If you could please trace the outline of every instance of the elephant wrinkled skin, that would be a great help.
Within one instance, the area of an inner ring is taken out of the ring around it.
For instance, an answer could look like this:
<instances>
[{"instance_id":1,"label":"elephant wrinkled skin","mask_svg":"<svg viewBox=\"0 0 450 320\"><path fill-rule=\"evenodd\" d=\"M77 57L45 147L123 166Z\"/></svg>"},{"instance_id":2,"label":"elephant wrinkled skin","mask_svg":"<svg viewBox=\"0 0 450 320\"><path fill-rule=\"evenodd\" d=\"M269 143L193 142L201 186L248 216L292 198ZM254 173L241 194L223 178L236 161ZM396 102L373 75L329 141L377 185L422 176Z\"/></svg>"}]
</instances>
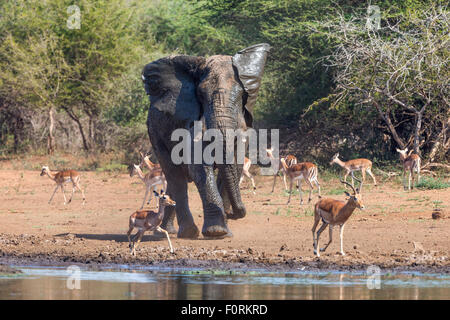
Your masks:
<instances>
[{"instance_id":1,"label":"elephant wrinkled skin","mask_svg":"<svg viewBox=\"0 0 450 320\"><path fill-rule=\"evenodd\" d=\"M192 131L193 122L203 119L206 129L218 129L224 136L227 129L240 129L245 130L252 125L252 111L261 81L265 63L270 46L266 44L258 44L245 49L233 56L217 55L208 58L192 56L169 56L150 63L144 67L142 75L145 89L150 98L150 104L147 123L149 137L156 155L167 179L167 192L177 203L176 208L166 208L162 227L172 233L176 232L173 224L175 212L179 226L178 238L196 238L199 232L193 220L188 204L187 183L193 181L198 189L203 204L204 218L202 233L205 237L216 237L232 236L227 224L227 218L236 219L243 218L246 213L239 189L239 180L243 166L236 163L230 164L185 164L175 165L171 158L171 150L179 141L171 141L172 132L181 127ZM214 172L217 168L217 182Z\"/></svg>"}]
</instances>

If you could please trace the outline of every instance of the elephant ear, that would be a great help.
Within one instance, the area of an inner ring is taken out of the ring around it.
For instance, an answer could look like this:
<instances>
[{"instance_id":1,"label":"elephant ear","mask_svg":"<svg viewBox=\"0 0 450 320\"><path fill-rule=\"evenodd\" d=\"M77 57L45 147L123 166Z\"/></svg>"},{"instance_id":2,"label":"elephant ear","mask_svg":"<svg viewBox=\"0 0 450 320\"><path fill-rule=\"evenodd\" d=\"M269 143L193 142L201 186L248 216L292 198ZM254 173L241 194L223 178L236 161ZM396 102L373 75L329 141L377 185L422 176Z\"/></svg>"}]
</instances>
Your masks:
<instances>
[{"instance_id":1,"label":"elephant ear","mask_svg":"<svg viewBox=\"0 0 450 320\"><path fill-rule=\"evenodd\" d=\"M176 120L189 124L201 118L201 106L196 97L196 80L199 66L206 60L202 57L186 56L172 56L160 59L145 66L142 76L145 86L147 92L150 97L151 105L163 112L170 114Z\"/></svg>"},{"instance_id":2,"label":"elephant ear","mask_svg":"<svg viewBox=\"0 0 450 320\"><path fill-rule=\"evenodd\" d=\"M257 95L260 87L266 61L268 53L270 49L270 45L266 43L262 43L251 46L240 51L233 56L232 59L233 66L237 69L239 79L241 81L245 91L247 93L244 97L243 105L244 109L244 115L247 126L251 127L253 120L253 108L256 102Z\"/></svg>"}]
</instances>

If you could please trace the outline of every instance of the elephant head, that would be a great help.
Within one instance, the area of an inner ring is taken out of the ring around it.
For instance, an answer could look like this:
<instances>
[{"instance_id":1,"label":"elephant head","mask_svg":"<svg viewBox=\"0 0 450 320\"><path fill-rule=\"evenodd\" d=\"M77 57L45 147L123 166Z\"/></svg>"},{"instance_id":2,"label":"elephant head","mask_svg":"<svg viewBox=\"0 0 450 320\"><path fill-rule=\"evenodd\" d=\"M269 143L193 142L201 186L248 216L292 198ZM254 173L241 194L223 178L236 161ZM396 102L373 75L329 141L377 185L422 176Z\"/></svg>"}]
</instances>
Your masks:
<instances>
[{"instance_id":1,"label":"elephant head","mask_svg":"<svg viewBox=\"0 0 450 320\"><path fill-rule=\"evenodd\" d=\"M240 129L245 130L252 125L253 117L252 113L256 98L259 89L268 52L271 47L267 44L258 44L240 51L233 56L217 55L206 58L195 56L169 56L150 63L145 66L142 73L142 78L146 92L150 98L151 106L171 119L169 125L171 131L177 128L191 128L194 122L203 119L206 129L218 129L224 137L227 129ZM246 213L240 197L239 184L241 169L235 162L231 164L217 164L218 172L218 178L223 185L220 191L225 207L228 202L232 207L236 218L243 217ZM163 138L161 142L169 151L175 143L168 141L171 137ZM153 146L158 143L148 129ZM148 123L156 119L150 119L150 113ZM154 135L161 134L157 131ZM163 170L167 173L162 163Z\"/></svg>"}]
</instances>

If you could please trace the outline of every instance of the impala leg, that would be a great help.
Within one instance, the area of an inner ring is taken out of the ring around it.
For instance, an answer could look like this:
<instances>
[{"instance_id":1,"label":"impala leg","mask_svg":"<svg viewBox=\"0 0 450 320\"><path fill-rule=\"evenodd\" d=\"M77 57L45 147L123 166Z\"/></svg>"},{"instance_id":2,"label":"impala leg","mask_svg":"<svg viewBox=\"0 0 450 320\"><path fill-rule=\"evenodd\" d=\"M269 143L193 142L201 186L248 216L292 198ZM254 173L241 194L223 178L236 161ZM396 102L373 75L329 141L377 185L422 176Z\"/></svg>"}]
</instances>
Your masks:
<instances>
[{"instance_id":1,"label":"impala leg","mask_svg":"<svg viewBox=\"0 0 450 320\"><path fill-rule=\"evenodd\" d=\"M352 170L351 175L352 181L352 185L354 188L354 173Z\"/></svg>"},{"instance_id":2,"label":"impala leg","mask_svg":"<svg viewBox=\"0 0 450 320\"><path fill-rule=\"evenodd\" d=\"M256 191L256 187L253 176L248 172L245 173L247 177L251 180L253 189L253 194L256 194L255 189Z\"/></svg>"},{"instance_id":3,"label":"impala leg","mask_svg":"<svg viewBox=\"0 0 450 320\"><path fill-rule=\"evenodd\" d=\"M406 171L404 168L402 175L402 183L405 191L406 189L407 191L406 182Z\"/></svg>"},{"instance_id":4,"label":"impala leg","mask_svg":"<svg viewBox=\"0 0 450 320\"><path fill-rule=\"evenodd\" d=\"M312 198L312 192L314 187L313 186L310 180L307 180L308 185L310 186L310 190L309 195L308 203L311 202Z\"/></svg>"},{"instance_id":5,"label":"impala leg","mask_svg":"<svg viewBox=\"0 0 450 320\"><path fill-rule=\"evenodd\" d=\"M64 186L63 185L59 186L61 187L61 190L63 195L64 201L64 205L68 204L67 203L67 202L64 190Z\"/></svg>"},{"instance_id":6,"label":"impala leg","mask_svg":"<svg viewBox=\"0 0 450 320\"><path fill-rule=\"evenodd\" d=\"M340 253L344 256L345 254L343 248L343 236L344 228L345 224L342 224L340 227Z\"/></svg>"},{"instance_id":7,"label":"impala leg","mask_svg":"<svg viewBox=\"0 0 450 320\"><path fill-rule=\"evenodd\" d=\"M366 176L366 170L362 169L361 171L362 175L362 182L365 182Z\"/></svg>"},{"instance_id":8,"label":"impala leg","mask_svg":"<svg viewBox=\"0 0 450 320\"><path fill-rule=\"evenodd\" d=\"M420 182L420 161L417 165L417 172L418 180L417 178L418 182L417 180L418 185Z\"/></svg>"},{"instance_id":9,"label":"impala leg","mask_svg":"<svg viewBox=\"0 0 450 320\"><path fill-rule=\"evenodd\" d=\"M49 204L50 204L56 192L59 187L59 185L57 185L48 203Z\"/></svg>"},{"instance_id":10,"label":"impala leg","mask_svg":"<svg viewBox=\"0 0 450 320\"><path fill-rule=\"evenodd\" d=\"M292 191L293 179L290 179L290 185L289 192L289 196L287 204L288 204L290 203Z\"/></svg>"},{"instance_id":11,"label":"impala leg","mask_svg":"<svg viewBox=\"0 0 450 320\"><path fill-rule=\"evenodd\" d=\"M82 194L83 199L83 203L82 203L84 206L85 202L85 195L83 190L80 186L79 181L78 183L77 181L76 186L80 191Z\"/></svg>"},{"instance_id":12,"label":"impala leg","mask_svg":"<svg viewBox=\"0 0 450 320\"><path fill-rule=\"evenodd\" d=\"M129 246L130 250L132 248L131 237L130 237L132 232L134 228L134 227L130 225L129 229L127 233L127 237L129 242Z\"/></svg>"},{"instance_id":13,"label":"impala leg","mask_svg":"<svg viewBox=\"0 0 450 320\"><path fill-rule=\"evenodd\" d=\"M75 190L76 188L74 183L72 186L72 191L71 196L68 202L68 203L72 203L70 202L72 201Z\"/></svg>"},{"instance_id":14,"label":"impala leg","mask_svg":"<svg viewBox=\"0 0 450 320\"><path fill-rule=\"evenodd\" d=\"M300 205L302 205L303 204L302 193L301 179L299 179L296 181L297 185L296 186L299 192L300 198Z\"/></svg>"},{"instance_id":15,"label":"impala leg","mask_svg":"<svg viewBox=\"0 0 450 320\"><path fill-rule=\"evenodd\" d=\"M146 186L146 188L144 198L140 209L143 209L144 205L145 205L146 199L148 195L149 191L151 187L150 186Z\"/></svg>"},{"instance_id":16,"label":"impala leg","mask_svg":"<svg viewBox=\"0 0 450 320\"><path fill-rule=\"evenodd\" d=\"M314 180L314 182L318 188L319 199L321 196L321 192L320 185L317 178Z\"/></svg>"},{"instance_id":17,"label":"impala leg","mask_svg":"<svg viewBox=\"0 0 450 320\"><path fill-rule=\"evenodd\" d=\"M240 178L239 183L239 187L240 187L244 178L244 171Z\"/></svg>"},{"instance_id":18,"label":"impala leg","mask_svg":"<svg viewBox=\"0 0 450 320\"><path fill-rule=\"evenodd\" d=\"M415 178L414 175L414 169L412 166L411 170L410 175L412 178L412 184L411 189L414 189Z\"/></svg>"},{"instance_id":19,"label":"impala leg","mask_svg":"<svg viewBox=\"0 0 450 320\"><path fill-rule=\"evenodd\" d=\"M317 209L315 209L315 217L314 223L312 228L313 242L314 254L317 254L317 241L315 235L315 231L320 221L320 217L317 213Z\"/></svg>"},{"instance_id":20,"label":"impala leg","mask_svg":"<svg viewBox=\"0 0 450 320\"><path fill-rule=\"evenodd\" d=\"M287 190L286 175L286 173L283 169L282 174L283 172L283 179L285 187L285 190Z\"/></svg>"},{"instance_id":21,"label":"impala leg","mask_svg":"<svg viewBox=\"0 0 450 320\"><path fill-rule=\"evenodd\" d=\"M325 252L328 247L331 243L332 241L332 237L333 227L331 224L329 227L329 241L325 246L325 247L320 249L320 252Z\"/></svg>"},{"instance_id":22,"label":"impala leg","mask_svg":"<svg viewBox=\"0 0 450 320\"><path fill-rule=\"evenodd\" d=\"M408 189L410 192L411 188L411 171L409 171L408 184Z\"/></svg>"},{"instance_id":23,"label":"impala leg","mask_svg":"<svg viewBox=\"0 0 450 320\"><path fill-rule=\"evenodd\" d=\"M371 177L373 180L375 186L377 185L376 180L373 174L373 172L372 174L370 167L369 169L368 167L367 172Z\"/></svg>"},{"instance_id":24,"label":"impala leg","mask_svg":"<svg viewBox=\"0 0 450 320\"><path fill-rule=\"evenodd\" d=\"M275 173L274 177L272 190L271 193L275 192L274 191L275 186L276 182L276 179L278 175L278 171L277 173Z\"/></svg>"},{"instance_id":25,"label":"impala leg","mask_svg":"<svg viewBox=\"0 0 450 320\"><path fill-rule=\"evenodd\" d=\"M348 170L344 176L344 181L347 182L347 178L350 172ZM344 185L345 188L347 188L347 185Z\"/></svg>"},{"instance_id":26,"label":"impala leg","mask_svg":"<svg viewBox=\"0 0 450 320\"><path fill-rule=\"evenodd\" d=\"M173 253L174 252L171 242L169 235L167 231L158 226L156 229L158 231L162 233L165 233L166 236L169 244L170 252L171 253Z\"/></svg>"},{"instance_id":27,"label":"impala leg","mask_svg":"<svg viewBox=\"0 0 450 320\"><path fill-rule=\"evenodd\" d=\"M137 238L137 240L133 242L132 255L136 255L136 249L141 241L144 234L145 230L141 230L136 234L135 239Z\"/></svg>"},{"instance_id":28,"label":"impala leg","mask_svg":"<svg viewBox=\"0 0 450 320\"><path fill-rule=\"evenodd\" d=\"M154 186L150 188L150 189L152 188L153 190L153 192L151 192L150 193L149 198L147 202L147 205L150 205L153 194L153 193L154 192L158 192L156 191L157 189L157 185L154 185Z\"/></svg>"},{"instance_id":29,"label":"impala leg","mask_svg":"<svg viewBox=\"0 0 450 320\"><path fill-rule=\"evenodd\" d=\"M317 257L320 257L320 253L318 252L321 251L316 249L319 247L319 239L320 235L325 229L328 225L328 223L324 222L323 223L317 232L316 239L315 254L316 252Z\"/></svg>"}]
</instances>

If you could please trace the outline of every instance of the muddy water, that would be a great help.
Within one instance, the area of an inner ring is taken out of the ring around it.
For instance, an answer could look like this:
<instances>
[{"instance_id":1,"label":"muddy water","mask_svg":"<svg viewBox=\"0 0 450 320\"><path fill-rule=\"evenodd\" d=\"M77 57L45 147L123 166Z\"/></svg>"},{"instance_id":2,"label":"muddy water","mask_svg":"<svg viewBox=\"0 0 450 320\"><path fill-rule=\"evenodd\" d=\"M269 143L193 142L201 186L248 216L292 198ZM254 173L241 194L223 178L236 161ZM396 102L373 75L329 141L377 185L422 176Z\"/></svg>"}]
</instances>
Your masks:
<instances>
[{"instance_id":1,"label":"muddy water","mask_svg":"<svg viewBox=\"0 0 450 320\"><path fill-rule=\"evenodd\" d=\"M319 272L302 271L285 273L272 273L261 271L222 271L179 269L143 268L136 270L129 269L113 269L97 271L89 271L77 268L71 269L62 268L16 267L21 270L22 274L0 275L0 299L450 299L450 275L411 273L385 274L369 276L365 273Z\"/></svg>"}]
</instances>

